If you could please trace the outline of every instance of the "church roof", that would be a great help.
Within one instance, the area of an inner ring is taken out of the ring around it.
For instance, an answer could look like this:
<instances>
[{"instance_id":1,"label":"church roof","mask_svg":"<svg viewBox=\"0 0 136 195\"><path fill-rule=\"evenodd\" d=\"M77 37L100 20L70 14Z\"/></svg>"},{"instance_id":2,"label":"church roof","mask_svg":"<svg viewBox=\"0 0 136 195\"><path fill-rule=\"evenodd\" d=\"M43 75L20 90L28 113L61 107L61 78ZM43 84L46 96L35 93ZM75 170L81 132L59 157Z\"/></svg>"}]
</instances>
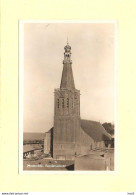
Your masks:
<instances>
[{"instance_id":1,"label":"church roof","mask_svg":"<svg viewBox=\"0 0 136 195\"><path fill-rule=\"evenodd\" d=\"M111 135L107 133L103 126L98 122L89 120L81 120L81 127L85 133L89 135L93 140L97 142L105 140L109 140L111 139Z\"/></svg>"}]
</instances>

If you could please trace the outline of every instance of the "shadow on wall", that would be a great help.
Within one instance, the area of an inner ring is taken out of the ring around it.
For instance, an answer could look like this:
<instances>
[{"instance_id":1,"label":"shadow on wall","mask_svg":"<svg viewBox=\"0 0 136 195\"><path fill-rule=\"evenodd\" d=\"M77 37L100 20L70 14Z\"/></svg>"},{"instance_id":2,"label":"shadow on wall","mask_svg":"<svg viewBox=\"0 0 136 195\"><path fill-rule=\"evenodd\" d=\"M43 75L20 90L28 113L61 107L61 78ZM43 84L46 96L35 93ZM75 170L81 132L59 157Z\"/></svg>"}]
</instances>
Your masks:
<instances>
[{"instance_id":1,"label":"shadow on wall","mask_svg":"<svg viewBox=\"0 0 136 195\"><path fill-rule=\"evenodd\" d=\"M50 152L52 158L53 156L53 133L54 127L52 127L51 130L51 139Z\"/></svg>"}]
</instances>

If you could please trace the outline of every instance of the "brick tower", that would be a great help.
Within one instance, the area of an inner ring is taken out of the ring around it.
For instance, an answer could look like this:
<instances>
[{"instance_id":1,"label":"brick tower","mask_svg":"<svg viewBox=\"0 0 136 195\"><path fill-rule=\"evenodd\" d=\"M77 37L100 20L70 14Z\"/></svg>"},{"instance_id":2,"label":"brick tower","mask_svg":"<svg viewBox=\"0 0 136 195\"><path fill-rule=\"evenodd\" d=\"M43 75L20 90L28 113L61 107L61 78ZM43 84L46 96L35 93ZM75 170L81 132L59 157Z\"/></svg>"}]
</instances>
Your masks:
<instances>
[{"instance_id":1,"label":"brick tower","mask_svg":"<svg viewBox=\"0 0 136 195\"><path fill-rule=\"evenodd\" d=\"M67 160L73 160L75 157L80 151L79 143L80 135L80 91L75 88L75 87L72 70L71 52L71 48L69 44L67 43L68 44L64 47L65 53L64 51L63 69L60 87L59 89L55 89L54 104L54 121L53 142L53 157L54 159Z\"/></svg>"}]
</instances>

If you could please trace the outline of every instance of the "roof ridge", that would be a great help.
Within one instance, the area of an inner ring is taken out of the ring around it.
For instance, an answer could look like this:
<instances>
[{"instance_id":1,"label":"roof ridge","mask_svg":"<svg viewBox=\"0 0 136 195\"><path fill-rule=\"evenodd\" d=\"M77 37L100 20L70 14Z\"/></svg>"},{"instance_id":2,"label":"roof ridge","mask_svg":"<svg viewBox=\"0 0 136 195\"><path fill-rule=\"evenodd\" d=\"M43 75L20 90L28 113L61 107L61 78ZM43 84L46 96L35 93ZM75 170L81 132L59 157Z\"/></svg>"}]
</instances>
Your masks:
<instances>
[{"instance_id":1,"label":"roof ridge","mask_svg":"<svg viewBox=\"0 0 136 195\"><path fill-rule=\"evenodd\" d=\"M106 132L106 131L100 122L88 120L85 120L81 119L81 127L85 133L89 135L93 139L96 141L103 141L105 138L106 136L108 140L111 139L111 135Z\"/></svg>"},{"instance_id":2,"label":"roof ridge","mask_svg":"<svg viewBox=\"0 0 136 195\"><path fill-rule=\"evenodd\" d=\"M83 121L94 122L101 124L99 121L97 121L86 119L79 119Z\"/></svg>"}]
</instances>

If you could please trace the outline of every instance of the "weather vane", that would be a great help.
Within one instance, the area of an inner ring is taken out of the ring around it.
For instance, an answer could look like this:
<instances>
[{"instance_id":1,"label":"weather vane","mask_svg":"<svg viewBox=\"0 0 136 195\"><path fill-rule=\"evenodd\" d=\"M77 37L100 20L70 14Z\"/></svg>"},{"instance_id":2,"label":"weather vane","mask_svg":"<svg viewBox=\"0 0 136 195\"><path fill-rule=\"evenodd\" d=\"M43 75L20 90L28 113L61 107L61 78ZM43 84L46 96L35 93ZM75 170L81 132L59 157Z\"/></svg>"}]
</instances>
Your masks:
<instances>
[{"instance_id":1,"label":"weather vane","mask_svg":"<svg viewBox=\"0 0 136 195\"><path fill-rule=\"evenodd\" d=\"M68 44L68 36L67 38L67 46Z\"/></svg>"}]
</instances>

